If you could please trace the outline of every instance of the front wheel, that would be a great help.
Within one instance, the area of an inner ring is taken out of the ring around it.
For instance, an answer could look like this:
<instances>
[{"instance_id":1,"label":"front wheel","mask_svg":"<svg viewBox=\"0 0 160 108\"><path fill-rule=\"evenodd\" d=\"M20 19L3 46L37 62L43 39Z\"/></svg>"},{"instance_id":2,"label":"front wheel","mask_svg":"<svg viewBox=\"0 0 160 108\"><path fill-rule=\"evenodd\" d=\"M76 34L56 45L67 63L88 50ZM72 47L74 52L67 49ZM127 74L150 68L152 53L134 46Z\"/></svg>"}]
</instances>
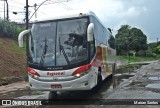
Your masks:
<instances>
[{"instance_id":1,"label":"front wheel","mask_svg":"<svg viewBox=\"0 0 160 108\"><path fill-rule=\"evenodd\" d=\"M98 72L97 79L97 85L92 89L93 91L93 93L97 93L97 91L99 91L102 85L102 77L100 72Z\"/></svg>"},{"instance_id":2,"label":"front wheel","mask_svg":"<svg viewBox=\"0 0 160 108\"><path fill-rule=\"evenodd\" d=\"M102 76L99 71L97 78L97 86L101 86L102 84Z\"/></svg>"}]
</instances>

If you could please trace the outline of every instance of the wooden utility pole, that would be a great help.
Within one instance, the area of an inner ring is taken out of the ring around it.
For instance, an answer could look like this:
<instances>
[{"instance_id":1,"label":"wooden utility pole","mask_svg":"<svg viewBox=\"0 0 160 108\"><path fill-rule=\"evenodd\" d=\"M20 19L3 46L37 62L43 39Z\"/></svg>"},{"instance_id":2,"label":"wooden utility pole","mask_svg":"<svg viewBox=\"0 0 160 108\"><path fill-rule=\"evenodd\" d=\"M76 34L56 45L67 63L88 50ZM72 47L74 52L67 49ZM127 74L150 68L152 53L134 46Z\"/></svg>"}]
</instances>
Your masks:
<instances>
[{"instance_id":1,"label":"wooden utility pole","mask_svg":"<svg viewBox=\"0 0 160 108\"><path fill-rule=\"evenodd\" d=\"M5 0L4 2L4 20L5 18Z\"/></svg>"},{"instance_id":2,"label":"wooden utility pole","mask_svg":"<svg viewBox=\"0 0 160 108\"><path fill-rule=\"evenodd\" d=\"M8 2L9 1L5 0L6 1L7 9L7 20L9 20L9 9Z\"/></svg>"},{"instance_id":3,"label":"wooden utility pole","mask_svg":"<svg viewBox=\"0 0 160 108\"><path fill-rule=\"evenodd\" d=\"M35 14L35 20L37 17L37 10L36 12L37 8L37 4L35 2L34 6Z\"/></svg>"},{"instance_id":4,"label":"wooden utility pole","mask_svg":"<svg viewBox=\"0 0 160 108\"><path fill-rule=\"evenodd\" d=\"M8 0L2 0L0 1L4 1L4 20L5 18L5 4L6 2L7 12L7 18L5 19L9 20L9 9Z\"/></svg>"},{"instance_id":5,"label":"wooden utility pole","mask_svg":"<svg viewBox=\"0 0 160 108\"><path fill-rule=\"evenodd\" d=\"M26 0L26 29L28 29L28 25L29 21L28 18L28 6L29 8L28 4L28 0Z\"/></svg>"}]
</instances>

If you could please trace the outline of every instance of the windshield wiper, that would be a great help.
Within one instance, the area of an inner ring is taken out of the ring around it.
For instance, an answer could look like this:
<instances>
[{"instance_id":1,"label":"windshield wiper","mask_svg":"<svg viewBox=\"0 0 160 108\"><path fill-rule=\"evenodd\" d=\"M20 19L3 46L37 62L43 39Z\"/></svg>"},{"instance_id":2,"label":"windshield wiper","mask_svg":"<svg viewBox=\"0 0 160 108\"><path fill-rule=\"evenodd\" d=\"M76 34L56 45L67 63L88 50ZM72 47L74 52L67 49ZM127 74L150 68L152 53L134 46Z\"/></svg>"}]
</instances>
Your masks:
<instances>
[{"instance_id":1,"label":"windshield wiper","mask_svg":"<svg viewBox=\"0 0 160 108\"><path fill-rule=\"evenodd\" d=\"M45 56L44 56L46 53L48 48L47 43L46 36L45 39L45 43L41 57L40 61L39 65L40 64L41 67L42 65L43 63L44 65L44 60Z\"/></svg>"},{"instance_id":2,"label":"windshield wiper","mask_svg":"<svg viewBox=\"0 0 160 108\"><path fill-rule=\"evenodd\" d=\"M61 50L68 64L70 64L69 60L65 52L64 48L61 44L60 38L59 36L59 41L60 53L61 55Z\"/></svg>"}]
</instances>

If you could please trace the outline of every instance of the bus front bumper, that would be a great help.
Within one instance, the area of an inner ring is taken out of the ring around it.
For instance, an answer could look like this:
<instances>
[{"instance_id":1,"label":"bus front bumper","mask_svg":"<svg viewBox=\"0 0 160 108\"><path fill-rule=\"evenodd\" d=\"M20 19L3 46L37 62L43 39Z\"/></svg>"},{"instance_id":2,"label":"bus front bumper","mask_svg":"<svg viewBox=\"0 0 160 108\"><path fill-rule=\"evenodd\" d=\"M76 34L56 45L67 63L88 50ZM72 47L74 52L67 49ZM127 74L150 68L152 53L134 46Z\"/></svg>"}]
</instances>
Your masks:
<instances>
[{"instance_id":1,"label":"bus front bumper","mask_svg":"<svg viewBox=\"0 0 160 108\"><path fill-rule=\"evenodd\" d=\"M67 81L59 81L53 82L55 81L51 82L52 81L48 82L40 81L32 78L32 77L29 76L29 82L31 91L32 90L48 91L65 91L80 90L89 90L93 88L97 83L97 75L95 74L88 74L86 75L81 77L73 80Z\"/></svg>"}]
</instances>

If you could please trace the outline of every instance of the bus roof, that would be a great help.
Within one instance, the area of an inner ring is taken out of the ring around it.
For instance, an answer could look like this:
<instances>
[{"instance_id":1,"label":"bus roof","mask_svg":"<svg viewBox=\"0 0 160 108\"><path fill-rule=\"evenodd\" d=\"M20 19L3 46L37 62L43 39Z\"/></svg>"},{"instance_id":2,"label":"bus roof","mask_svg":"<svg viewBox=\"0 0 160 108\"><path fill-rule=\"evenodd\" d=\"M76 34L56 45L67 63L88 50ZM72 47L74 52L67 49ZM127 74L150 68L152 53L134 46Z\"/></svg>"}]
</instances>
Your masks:
<instances>
[{"instance_id":1,"label":"bus roof","mask_svg":"<svg viewBox=\"0 0 160 108\"><path fill-rule=\"evenodd\" d=\"M76 18L86 16L92 16L96 17L96 18L101 24L104 28L105 28L105 27L99 19L95 14L94 12L90 11L71 11L64 13L56 15L58 14L55 14L54 16L54 13L52 17L47 17L46 19L46 16L42 18L41 16L41 18L37 18L34 22L39 22L48 21L61 19L72 18ZM108 28L107 31L109 31Z\"/></svg>"},{"instance_id":2,"label":"bus roof","mask_svg":"<svg viewBox=\"0 0 160 108\"><path fill-rule=\"evenodd\" d=\"M52 20L64 19L69 18L73 18L86 16L90 16L91 15L96 17L96 15L91 11L84 12L80 11L71 11L73 12L68 12L61 14L55 15L57 14L53 15L55 14L51 14L54 16L50 17L46 18L47 17L42 18L38 18L33 22L38 22Z\"/></svg>"}]
</instances>

